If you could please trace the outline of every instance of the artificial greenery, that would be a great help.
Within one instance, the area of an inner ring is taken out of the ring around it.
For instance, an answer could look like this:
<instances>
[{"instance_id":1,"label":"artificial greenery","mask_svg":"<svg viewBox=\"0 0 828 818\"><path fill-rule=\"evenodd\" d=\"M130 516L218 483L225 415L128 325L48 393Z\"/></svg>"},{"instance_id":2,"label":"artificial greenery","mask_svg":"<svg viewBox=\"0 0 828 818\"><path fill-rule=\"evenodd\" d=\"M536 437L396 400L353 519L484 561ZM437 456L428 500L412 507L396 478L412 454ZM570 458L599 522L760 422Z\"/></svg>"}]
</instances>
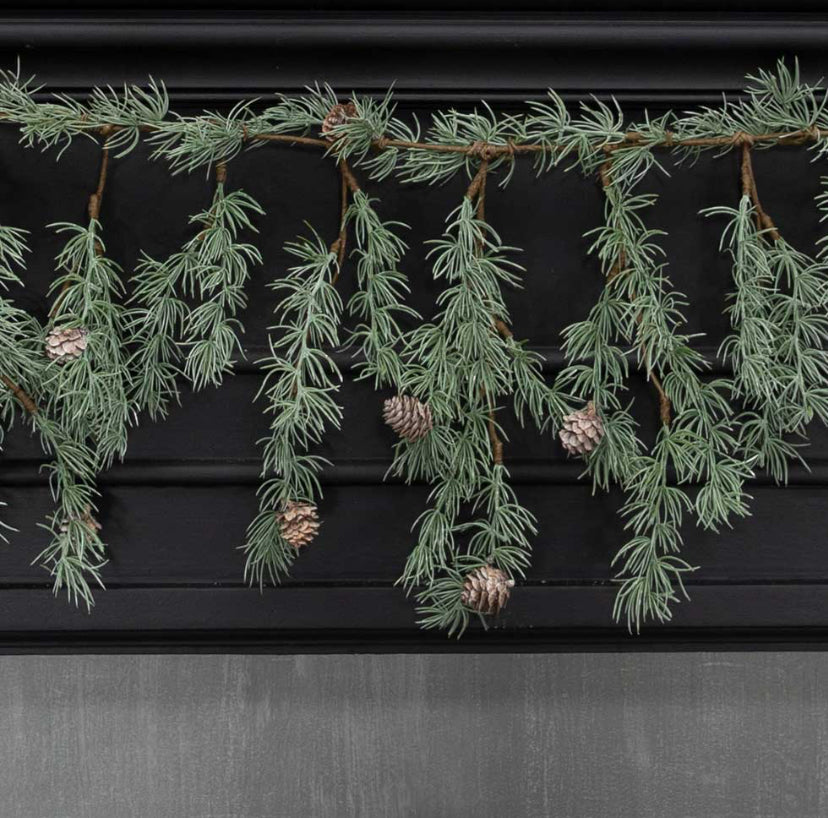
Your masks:
<instances>
[{"instance_id":1,"label":"artificial greenery","mask_svg":"<svg viewBox=\"0 0 828 818\"><path fill-rule=\"evenodd\" d=\"M100 143L103 163L86 224L57 225L67 242L58 257L51 312L44 328L11 298L25 260L26 235L12 227L0 227L0 409L1 433L20 416L38 433L47 452L56 511L47 523L54 539L39 559L52 572L55 588L89 604L106 555L95 515L95 476L126 453L129 427L142 413L163 420L187 383L194 389L220 385L239 353L247 281L262 260L251 240L263 210L246 192L226 190L227 167L240 152L272 142L322 150L339 171L341 206L338 235L324 238L315 229L286 246L296 265L274 276L275 314L259 397L271 425L264 441L260 509L243 544L250 583L279 582L298 555L278 522L287 504L322 502L318 446L343 417L337 395L342 377L331 353L344 345L358 355L357 377L415 399L430 410L430 432L395 444L391 472L432 486L427 507L413 525L413 546L399 581L419 602L421 624L461 634L474 612L461 598L468 573L488 564L520 579L529 566L536 523L510 486L501 419L506 411L553 435L568 415L590 402L597 408L603 436L586 457L585 471L598 491L620 486L626 497L620 512L628 536L613 559L618 585L614 616L635 631L647 620L668 620L693 565L682 556L682 529L687 518L716 531L749 512L745 484L760 469L782 483L813 419L828 420L828 374L824 345L828 331L828 263L824 246L815 257L791 247L761 205L750 157L755 149L806 143L819 159L828 151L826 93L781 63L750 78L744 96L695 111L629 123L618 105L594 100L572 112L554 92L522 114L501 115L491 110L435 112L426 128L397 116L391 91L381 99L352 94L344 116L329 118L343 103L327 85L264 107L243 103L225 113L171 114L163 85L96 90L85 103L62 96L37 102L34 83L8 71L0 76L0 120L19 127L23 144L61 152L81 135ZM522 286L518 251L504 243L486 217L487 186L506 185L524 155L541 175L555 168L578 171L600 184L605 196L604 221L588 234L606 279L594 307L561 333L566 365L551 384L543 374L543 361L512 329L504 292ZM666 159L689 165L703 151L740 152L742 191L702 212L722 223L722 251L732 259L733 290L725 307L731 328L718 353L731 375L712 378L682 315L687 299L673 287L656 223L654 195L640 192L642 179L665 170ZM130 278L106 255L101 208L108 159L124 157L145 139L174 174L214 168L216 183L212 205L191 219L198 232L178 251L160 262L145 255ZM362 186L392 176L407 184L441 184L463 175L469 188L426 253L440 291L433 319L423 321L407 302L405 225L381 216L382 205ZM628 385L634 368L651 384L661 423L654 440L641 440ZM54 329L84 328L89 342L82 357L47 361L43 338ZM355 292L343 305L336 280L352 270ZM817 202L828 215L828 193Z\"/></svg>"}]
</instances>

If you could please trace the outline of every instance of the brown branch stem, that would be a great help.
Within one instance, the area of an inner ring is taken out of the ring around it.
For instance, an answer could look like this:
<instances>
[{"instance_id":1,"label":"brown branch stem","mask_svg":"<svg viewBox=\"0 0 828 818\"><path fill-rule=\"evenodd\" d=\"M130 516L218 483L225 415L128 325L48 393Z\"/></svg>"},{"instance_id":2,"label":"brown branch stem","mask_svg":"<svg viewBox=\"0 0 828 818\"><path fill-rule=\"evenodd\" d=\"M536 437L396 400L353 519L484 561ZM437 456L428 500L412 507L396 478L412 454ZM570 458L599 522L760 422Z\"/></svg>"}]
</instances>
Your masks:
<instances>
[{"instance_id":1,"label":"brown branch stem","mask_svg":"<svg viewBox=\"0 0 828 818\"><path fill-rule=\"evenodd\" d=\"M775 224L760 202L752 161L752 141L749 137L742 141L741 173L742 195L749 197L754 208L759 229L767 231L768 235L775 241L779 241L781 236Z\"/></svg>"},{"instance_id":2,"label":"brown branch stem","mask_svg":"<svg viewBox=\"0 0 828 818\"><path fill-rule=\"evenodd\" d=\"M494 409L490 408L488 414L488 432L492 450L493 463L496 465L502 465L503 461L503 443L498 435L495 420Z\"/></svg>"},{"instance_id":3,"label":"brown branch stem","mask_svg":"<svg viewBox=\"0 0 828 818\"><path fill-rule=\"evenodd\" d=\"M496 144L477 142L467 145L456 145L400 140L381 137L373 142L375 150L391 149L424 151L449 154L460 154L493 160L506 155L560 151L565 146L554 144ZM611 152L645 144L655 149L668 149L684 147L722 147L741 144L745 134L740 132L717 137L704 137L678 138L669 130L664 139L656 142L648 142L646 135L630 130L620 141L595 149ZM753 143L766 142L793 145L819 140L828 134L824 129L812 127L791 131L774 131L750 135ZM331 143L326 139L280 134L246 134L246 139L253 141L266 141L289 144L299 144L330 149Z\"/></svg>"},{"instance_id":4,"label":"brown branch stem","mask_svg":"<svg viewBox=\"0 0 828 818\"><path fill-rule=\"evenodd\" d=\"M24 408L28 412L33 415L37 413L38 409L34 401L23 388L14 382L5 375L0 375L0 380L11 392Z\"/></svg>"},{"instance_id":5,"label":"brown branch stem","mask_svg":"<svg viewBox=\"0 0 828 818\"><path fill-rule=\"evenodd\" d=\"M451 153L472 156L485 157L491 160L507 155L558 151L564 149L563 145L530 143L526 144L496 144L477 142L467 145L458 145L401 140L381 137L373 141L374 148L378 150L390 149L428 151L438 153ZM626 148L646 144L655 149L668 149L686 147L722 147L741 144L745 136L742 132L715 137L701 137L677 138L674 133L667 130L664 139L654 142L648 141L646 134L629 130L619 142L595 148L607 152L612 152ZM812 126L808 128L789 131L773 131L749 135L752 143L776 143L786 145L797 145L819 140L828 135L828 131ZM331 147L331 142L327 139L288 134L278 134L249 132L245 125L242 140L267 142L323 148L327 152ZM106 137L123 130L124 126L110 124L102 126L89 126L89 132L98 133ZM139 126L140 132L155 133L159 128L149 124ZM0 123L17 124L12 118L0 116Z\"/></svg>"},{"instance_id":6,"label":"brown branch stem","mask_svg":"<svg viewBox=\"0 0 828 818\"><path fill-rule=\"evenodd\" d=\"M107 182L110 153L109 148L104 146L101 151L101 158L97 185L95 190L90 196L88 202L88 210L89 218L97 220L99 218L104 190Z\"/></svg>"},{"instance_id":7,"label":"brown branch stem","mask_svg":"<svg viewBox=\"0 0 828 818\"><path fill-rule=\"evenodd\" d=\"M340 210L339 231L337 239L331 244L330 252L337 254L337 269L332 279L332 284L335 285L340 275L345 258L347 242L347 216L349 197L349 193L356 193L361 189L346 159L340 158L338 165L340 172Z\"/></svg>"},{"instance_id":8,"label":"brown branch stem","mask_svg":"<svg viewBox=\"0 0 828 818\"><path fill-rule=\"evenodd\" d=\"M223 161L219 161L214 168L214 173L216 188L225 184L227 179L227 164ZM207 233L215 223L215 204L210 210L206 220L202 229L196 237L197 241L203 241Z\"/></svg>"}]
</instances>

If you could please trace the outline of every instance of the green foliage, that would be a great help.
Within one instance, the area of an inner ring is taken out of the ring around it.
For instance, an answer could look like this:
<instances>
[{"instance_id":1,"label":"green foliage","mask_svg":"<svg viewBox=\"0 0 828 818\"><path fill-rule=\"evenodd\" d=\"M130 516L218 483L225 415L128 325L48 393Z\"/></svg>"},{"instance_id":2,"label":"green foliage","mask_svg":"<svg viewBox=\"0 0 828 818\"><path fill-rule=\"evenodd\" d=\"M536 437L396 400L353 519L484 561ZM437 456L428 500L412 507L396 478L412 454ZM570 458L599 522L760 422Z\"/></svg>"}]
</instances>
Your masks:
<instances>
[{"instance_id":1,"label":"green foliage","mask_svg":"<svg viewBox=\"0 0 828 818\"><path fill-rule=\"evenodd\" d=\"M527 410L542 427L565 405L562 397L543 382L538 359L511 338L498 331L496 321L509 319L501 286L519 286L519 267L506 257L512 248L504 247L491 227L476 217L472 202L467 198L450 216L443 238L432 243L433 276L447 284L437 301L440 311L433 322L422 324L407 335L404 356L407 364L401 390L429 404L436 425L429 435L417 441L397 443L393 470L410 481L424 479L434 484L430 497L430 507L417 519L418 541L408 559L400 582L408 589L425 584L418 597L424 627L445 627L462 633L470 614L452 594L470 564L492 564L513 575L522 575L529 562L529 535L535 533L534 517L520 505L507 481L507 470L493 458L491 434L503 434L495 420L500 398L513 395L520 415ZM466 506L471 519L461 519Z\"/></svg>"},{"instance_id":2,"label":"green foliage","mask_svg":"<svg viewBox=\"0 0 828 818\"><path fill-rule=\"evenodd\" d=\"M16 305L8 295L12 287L23 286L18 273L24 266L27 251L26 232L16 228L0 226L0 374L17 384L33 390L39 383L45 363L42 356L42 331L38 321ZM0 389L0 417L12 418L17 400L7 389Z\"/></svg>"},{"instance_id":3,"label":"green foliage","mask_svg":"<svg viewBox=\"0 0 828 818\"><path fill-rule=\"evenodd\" d=\"M708 215L722 215L728 218L720 245L731 257L735 289L727 309L733 331L722 344L718 354L734 368L734 395L746 409L739 417L738 430L739 447L749 461L766 470L779 482L787 482L788 460L801 458L791 438L807 439L806 427L815 417L824 423L828 420L828 361L824 347L828 331L828 263L811 258L793 248L782 238L776 239L757 227L755 210L748 196L743 196L737 208L718 207L704 211Z\"/></svg>"},{"instance_id":4,"label":"green foliage","mask_svg":"<svg viewBox=\"0 0 828 818\"><path fill-rule=\"evenodd\" d=\"M330 152L341 158L351 161L358 161L367 157L377 140L391 133L396 133L392 92L390 88L383 99L376 99L369 96L352 94L347 101L353 106L353 114L343 123L335 126L325 136L330 142ZM294 97L281 95L279 104L265 109L252 125L254 134L296 134L304 136L321 137L323 121L333 107L343 102L328 85L321 86L308 87L306 95Z\"/></svg>"},{"instance_id":5,"label":"green foliage","mask_svg":"<svg viewBox=\"0 0 828 818\"><path fill-rule=\"evenodd\" d=\"M33 424L40 437L44 451L53 456L55 460L47 466L51 489L57 508L44 527L52 534L52 541L35 560L48 570L53 578L53 588L56 595L63 590L75 605L82 601L89 607L93 605L92 584L104 588L99 571L105 563L105 546L96 527L88 522L97 512L95 500L98 493L94 486L96 474L100 467L97 455L82 440L71 437L60 424L39 412L32 417Z\"/></svg>"},{"instance_id":6,"label":"green foliage","mask_svg":"<svg viewBox=\"0 0 828 818\"><path fill-rule=\"evenodd\" d=\"M514 134L516 124L512 117L498 118L488 106L484 106L483 114L476 110L469 113L462 113L453 110L435 113L432 117L432 124L426 135L426 143L460 147L465 147L477 143L503 147L508 145ZM425 149L410 149L401 154L397 163L397 173L404 182L438 184L446 182L461 170L471 177L476 169L476 159L465 152L438 152ZM514 167L514 157L507 153L496 158L490 165L492 172L497 170L503 165L508 167L503 179L503 184L507 183Z\"/></svg>"},{"instance_id":7,"label":"green foliage","mask_svg":"<svg viewBox=\"0 0 828 818\"><path fill-rule=\"evenodd\" d=\"M253 119L249 102L240 102L227 113L207 112L202 116L186 116L174 114L172 119L166 119L155 124L146 141L154 147L153 157L168 160L173 175L194 170L203 167L211 167L221 162L227 162L239 154L244 148L248 123Z\"/></svg>"},{"instance_id":8,"label":"green foliage","mask_svg":"<svg viewBox=\"0 0 828 818\"><path fill-rule=\"evenodd\" d=\"M79 102L66 95L54 94L50 102L37 102L34 97L42 88L35 85L33 78L22 79L18 65L17 71L0 71L0 117L20 126L22 142L29 146L38 145L45 149L58 146L61 154L77 136L89 137L105 128L107 133L106 144L119 156L124 156L138 145L143 131L161 126L168 111L168 98L165 88L151 79L146 88L126 84L120 93L110 87L94 89L86 102Z\"/></svg>"},{"instance_id":9,"label":"green foliage","mask_svg":"<svg viewBox=\"0 0 828 818\"><path fill-rule=\"evenodd\" d=\"M743 483L752 473L738 451L729 400L732 385L724 380L704 381L701 376L708 363L690 344L694 337L683 332L685 297L672 288L657 240L661 233L646 226L642 213L654 205L656 197L634 193L635 184L652 164L643 155L652 149L638 147L625 152L617 151L604 169L606 204L604 225L593 232L591 251L600 259L607 281L603 294L587 320L572 326L565 333L565 350L572 361L592 357L592 362L574 363L559 376L583 399L593 400L604 418L607 435L587 461L596 486L606 488L612 483L621 484L628 496L621 513L632 536L615 557L620 586L613 614L637 631L646 619L670 619L670 606L683 592L682 575L693 568L679 556L682 540L680 532L685 512L694 511L701 526L714 529L747 512ZM655 378L672 402L672 423L662 426L651 452L647 455L635 435L633 418L620 400L631 355L648 378ZM693 500L684 486L693 483L701 485Z\"/></svg>"},{"instance_id":10,"label":"green foliage","mask_svg":"<svg viewBox=\"0 0 828 818\"><path fill-rule=\"evenodd\" d=\"M136 306L129 313L128 320L133 350L129 368L133 371L133 398L139 409L146 409L153 419L166 416L171 399L178 400L179 393L176 378L183 360L183 373L197 390L209 385L220 386L225 373L231 371L234 353L243 351L238 334L244 330L237 316L248 303L245 291L251 265L261 263L260 253L252 244L238 242L241 230L255 230L251 220L252 215L263 215L263 211L253 198L241 191L226 193L223 184L219 182L210 209L191 218L191 222L203 227L180 251L161 262L144 255L136 271L132 301Z\"/></svg>"},{"instance_id":11,"label":"green foliage","mask_svg":"<svg viewBox=\"0 0 828 818\"><path fill-rule=\"evenodd\" d=\"M324 349L338 346L342 301L332 282L338 270L336 257L313 231L311 238L302 238L285 246L287 251L299 261L284 278L270 284L273 291L285 293L276 310L280 322L271 328L270 355L261 362L266 375L258 396L265 396L271 421L269 436L261 441L264 449L262 474L264 481L259 492L260 512L248 528L244 550L247 556L245 575L250 582L261 586L266 578L275 583L287 572L295 557L295 551L281 536L276 514L290 501L314 503L321 494L318 473L327 460L307 452L320 442L326 430L340 426L341 409L334 399L341 380L340 371Z\"/></svg>"},{"instance_id":12,"label":"green foliage","mask_svg":"<svg viewBox=\"0 0 828 818\"><path fill-rule=\"evenodd\" d=\"M247 299L245 291L251 265L261 264L261 255L255 246L237 241L239 232L244 229L256 231L250 218L254 215L263 215L263 211L253 198L240 190L225 195L224 185L219 183L210 212L196 217L197 221L205 221L206 227L195 240L200 245L196 250L191 244L183 251L188 260L183 262L182 282L200 302L187 316L183 328L183 341L187 350L184 362L185 374L197 390L207 385L220 386L224 373L230 370L233 356L237 349L242 351L238 334L244 330L236 315L246 307Z\"/></svg>"},{"instance_id":13,"label":"green foliage","mask_svg":"<svg viewBox=\"0 0 828 818\"><path fill-rule=\"evenodd\" d=\"M400 356L400 346L403 334L399 322L400 318L419 319L419 314L404 303L409 288L406 276L397 269L407 246L393 231L406 226L397 222L382 222L374 207L375 200L358 190L347 213L346 222L352 225L357 245L353 254L356 258L357 289L347 304L347 312L360 321L351 334L350 344L361 353L365 360L357 365L358 379L372 379L375 387L394 386L399 390L402 382L404 364Z\"/></svg>"},{"instance_id":14,"label":"green foliage","mask_svg":"<svg viewBox=\"0 0 828 818\"><path fill-rule=\"evenodd\" d=\"M99 569L103 563L104 546L97 532L78 521L94 512L94 479L100 464L97 457L81 439L73 439L61 425L40 407L32 415L11 390L4 387L0 394L0 421L9 428L18 414L39 434L45 452L55 460L47 466L56 507L46 526L53 534L53 542L37 557L53 575L55 594L64 589L70 599L92 605L90 582L100 583ZM4 296L0 300L0 375L30 395L42 395L48 387L50 375L43 349L43 332L38 322ZM2 225L0 235L0 291L21 283L15 268L22 268L27 249L24 231ZM3 530L11 530L0 522L0 539L4 539ZM0 426L0 444L4 427Z\"/></svg>"},{"instance_id":15,"label":"green foliage","mask_svg":"<svg viewBox=\"0 0 828 818\"><path fill-rule=\"evenodd\" d=\"M72 440L80 441L91 440L101 468L108 468L116 456L123 457L127 446L128 426L134 416L129 398L130 382L123 339L125 309L120 302L123 291L119 265L106 257L99 222L92 218L87 227L65 223L54 225L59 233L68 235L67 241L57 258L58 277L54 280L50 291L55 299L48 328L84 328L88 331L86 352L78 358L62 362L50 362L44 373L42 386L48 412Z\"/></svg>"},{"instance_id":16,"label":"green foliage","mask_svg":"<svg viewBox=\"0 0 828 818\"><path fill-rule=\"evenodd\" d=\"M797 61L791 69L780 59L774 72L763 70L747 77L748 84L742 97L734 101L723 99L722 104L716 107L706 106L676 118L672 126L676 140L705 139L712 137L729 137L739 132L753 135L802 131L815 127L822 129L828 128L828 117L825 110L826 99L824 88L805 83L801 79ZM733 149L732 143L721 146L697 145L679 147L679 156L694 159L704 150L715 149L721 154ZM821 157L827 148L822 140L815 142L815 149ZM767 146L758 142L757 147L761 148Z\"/></svg>"}]
</instances>

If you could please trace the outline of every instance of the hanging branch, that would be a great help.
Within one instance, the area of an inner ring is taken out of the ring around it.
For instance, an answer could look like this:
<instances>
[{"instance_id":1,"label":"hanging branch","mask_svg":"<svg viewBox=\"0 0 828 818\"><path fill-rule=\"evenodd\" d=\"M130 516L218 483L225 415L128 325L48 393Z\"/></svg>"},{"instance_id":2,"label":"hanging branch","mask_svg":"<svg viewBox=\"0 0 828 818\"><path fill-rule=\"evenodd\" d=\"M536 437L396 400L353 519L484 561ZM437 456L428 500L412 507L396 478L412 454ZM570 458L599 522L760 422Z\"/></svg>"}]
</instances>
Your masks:
<instances>
[{"instance_id":1,"label":"hanging branch","mask_svg":"<svg viewBox=\"0 0 828 818\"><path fill-rule=\"evenodd\" d=\"M209 209L190 218L190 222L202 227L177 253L160 262L145 254L135 270L128 325L133 351L129 367L135 373L133 399L139 409L146 409L153 419L166 416L170 402L180 400L176 376L184 373L195 389L220 385L226 372L231 371L234 354L242 349L239 333L244 330L237 316L247 303L246 289L250 265L262 263L260 253L254 246L237 240L242 230L256 231L251 218L265 213L253 198L241 190L226 194L227 167L223 162L215 166L215 192Z\"/></svg>"},{"instance_id":2,"label":"hanging branch","mask_svg":"<svg viewBox=\"0 0 828 818\"><path fill-rule=\"evenodd\" d=\"M63 273L51 284L50 293L57 293L49 318L46 346L51 363L44 376L43 390L47 397L48 411L73 439L80 441L91 439L103 468L108 468L116 455L123 457L127 444L127 429L132 416L128 395L129 379L123 347L124 307L119 303L124 290L120 277L121 267L106 257L101 234L100 209L108 172L108 149L103 147L97 185L88 202L89 223L86 227L70 223L53 224L59 234L69 234L69 239L57 257L57 268Z\"/></svg>"},{"instance_id":3,"label":"hanging branch","mask_svg":"<svg viewBox=\"0 0 828 818\"><path fill-rule=\"evenodd\" d=\"M722 235L721 248L731 256L735 288L728 311L733 332L723 341L718 354L734 368L734 396L746 409L738 418L739 446L745 457L770 473L779 482L787 482L789 460L803 460L791 438L806 439L808 423L815 417L828 422L828 391L825 386L828 369L824 347L828 326L828 263L814 259L788 245L760 203L751 158L752 140L747 136L742 139L741 176L742 197L738 208L716 207L702 212L706 215L725 215L729 220Z\"/></svg>"},{"instance_id":4,"label":"hanging branch","mask_svg":"<svg viewBox=\"0 0 828 818\"><path fill-rule=\"evenodd\" d=\"M186 349L184 372L196 391L208 385L220 386L225 372L231 372L234 353L243 353L240 337L243 328L237 316L247 305L246 289L250 265L261 264L261 255L256 247L236 241L242 228L257 232L250 219L254 215L263 215L264 211L252 197L242 191L225 192L226 165L219 162L216 166L216 190L212 205L205 220L205 227L196 239L197 247L193 253L189 247L184 247L181 274L184 291L199 300L198 305L186 314L182 330L183 344Z\"/></svg>"},{"instance_id":5,"label":"hanging branch","mask_svg":"<svg viewBox=\"0 0 828 818\"><path fill-rule=\"evenodd\" d=\"M618 244L616 256L606 276L607 284L612 285L616 278L629 272L628 261L629 248L624 242L623 232L628 229L631 233L635 228L636 212L639 208L652 202L652 198L641 198L623 203L622 198L626 192L620 186L613 189L612 182L612 160L609 159L601 165L599 176L608 205L610 220L617 223L608 225L609 230L619 231L622 235L616 240ZM639 358L643 365L647 379L653 386L658 396L660 421L665 427L671 424L671 402L663 387L661 380L654 370L651 360L651 355L646 343L641 337L641 330L645 320L645 310L635 310L639 297L631 287L628 291L628 299L635 312L635 322L638 326L639 343ZM664 310L663 314L668 314L668 310ZM662 294L657 292L656 298ZM645 256L642 261L648 261Z\"/></svg>"},{"instance_id":6,"label":"hanging branch","mask_svg":"<svg viewBox=\"0 0 828 818\"><path fill-rule=\"evenodd\" d=\"M290 269L286 278L270 283L271 289L287 293L275 310L281 321L270 330L282 332L280 338L270 338L270 356L261 362L266 375L257 397L265 396L271 417L270 436L263 440L264 450L259 514L248 528L244 550L247 556L245 574L247 580L261 587L266 579L275 584L287 573L299 547L307 545L317 529L315 503L322 493L317 473L328 460L306 452L321 441L327 428L339 428L342 411L332 395L338 391L341 375L333 360L323 349L337 346L342 303L333 283L338 271L337 255L326 247L319 235L313 232L311 237L286 244L286 250L300 262Z\"/></svg>"},{"instance_id":7,"label":"hanging branch","mask_svg":"<svg viewBox=\"0 0 828 818\"><path fill-rule=\"evenodd\" d=\"M607 201L607 226L598 230L593 248L604 262L608 287L628 305L614 313L614 336L633 348L648 378L656 385L662 424L650 455L629 452L626 471L616 475L628 498L621 510L634 537L616 555L621 583L614 610L615 619L625 619L629 628L637 631L646 618L670 619L670 606L684 590L681 576L692 568L678 556L681 546L680 530L684 511L694 510L703 526L716 529L734 516L743 516L748 512L742 483L751 475L749 467L736 456L736 442L732 434L732 413L726 399L731 385L723 379L706 383L700 376L707 364L690 346L691 336L682 332L684 296L672 289L655 239L659 233L646 227L640 214L655 203L655 197L633 193L634 186L654 164L647 147L613 155L601 169L600 177ZM702 484L694 502L681 485L690 482ZM622 163L617 177L613 172L616 159ZM672 485L673 474L679 485Z\"/></svg>"},{"instance_id":8,"label":"hanging branch","mask_svg":"<svg viewBox=\"0 0 828 818\"><path fill-rule=\"evenodd\" d=\"M126 452L128 425L132 416L128 397L129 379L123 348L123 306L118 302L123 293L119 266L106 257L99 218L109 168L109 148L103 146L97 184L87 203L89 226L62 223L53 226L70 237L57 259L58 269L63 271L49 290L57 293L49 317L46 347L49 362L43 372L41 388L46 413L33 415L45 449L56 458L50 466L52 490L59 508L46 527L54 537L51 543L38 558L53 575L55 593L65 588L71 601L93 604L90 582L103 587L99 572L104 562L105 545L99 537L100 526L95 518L95 474ZM107 138L110 129L103 127L102 135Z\"/></svg>"},{"instance_id":9,"label":"hanging branch","mask_svg":"<svg viewBox=\"0 0 828 818\"><path fill-rule=\"evenodd\" d=\"M435 484L431 497L432 506L418 518L419 540L409 558L401 581L408 588L424 583L417 597L424 627L441 627L462 634L471 613L482 611L463 595L466 583L479 571L496 570L499 583L508 588L528 564L528 535L536 532L533 515L520 506L506 480L499 426L495 422L496 400L515 391L511 352L512 334L498 332L495 317L505 324L508 313L501 291L501 284L518 285L517 265L504 258L508 251L485 220L485 186L489 163L484 155L461 204L449 217L449 226L441 240L433 242L434 278L445 278L448 286L437 301L441 308L434 324L423 324L408 336L405 390L430 408L435 426L425 437L398 444L394 468L411 480L425 477ZM472 516L484 513L468 522L458 521L462 505L470 503ZM458 537L466 541L461 552Z\"/></svg>"},{"instance_id":10,"label":"hanging branch","mask_svg":"<svg viewBox=\"0 0 828 818\"><path fill-rule=\"evenodd\" d=\"M363 196L346 160L340 157L340 215L338 236L327 249L318 233L287 244L285 249L301 263L289 269L287 278L270 283L272 290L287 292L275 311L281 321L269 330L282 332L280 338L269 338L270 355L260 362L267 374L256 398L265 395L271 417L270 436L260 441L264 447L259 514L249 525L243 549L246 555L245 579L261 588L266 579L276 585L289 570L299 549L311 543L319 527L316 500L323 495L317 473L329 461L307 452L321 441L327 428L339 428L343 411L334 398L343 377L332 358L323 350L337 347L343 303L335 287L345 255L349 214L348 195Z\"/></svg>"},{"instance_id":11,"label":"hanging branch","mask_svg":"<svg viewBox=\"0 0 828 818\"><path fill-rule=\"evenodd\" d=\"M0 381L8 390L0 394L0 416L11 425L18 406L25 411L28 423L39 433L44 451L55 459L48 467L52 492L57 508L46 527L53 533L52 543L36 558L53 574L55 594L64 588L75 603L82 599L89 607L92 603L89 580L100 585L100 569L105 548L98 535L98 527L92 516L94 512L96 457L82 441L73 440L58 423L39 407L33 393L42 392L47 366L42 344L42 330L37 322L7 298L0 296ZM13 267L22 267L26 248L23 231L0 226L0 288L6 289L9 284L22 284Z\"/></svg>"},{"instance_id":12,"label":"hanging branch","mask_svg":"<svg viewBox=\"0 0 828 818\"><path fill-rule=\"evenodd\" d=\"M29 250L26 241L26 231L0 225L0 380L10 395L28 414L33 415L38 411L35 401L21 384L29 382L36 384L38 371L42 370L42 365L32 360L41 350L39 340L41 332L38 323L23 310L15 306L12 300L5 294L11 286L23 286L17 271L25 268L25 255ZM0 399L0 416L10 415L12 404Z\"/></svg>"},{"instance_id":13,"label":"hanging branch","mask_svg":"<svg viewBox=\"0 0 828 818\"><path fill-rule=\"evenodd\" d=\"M349 346L356 348L364 359L356 365L357 379L372 379L376 388L391 386L399 393L402 389L405 363L400 355L404 334L398 321L405 318L415 320L420 318L417 312L404 303L409 290L408 279L398 268L407 245L394 231L407 226L402 223L382 220L376 210L377 199L368 197L362 190L356 190L346 216L346 222L354 227L357 289L348 302L347 313L360 321L350 335Z\"/></svg>"}]
</instances>

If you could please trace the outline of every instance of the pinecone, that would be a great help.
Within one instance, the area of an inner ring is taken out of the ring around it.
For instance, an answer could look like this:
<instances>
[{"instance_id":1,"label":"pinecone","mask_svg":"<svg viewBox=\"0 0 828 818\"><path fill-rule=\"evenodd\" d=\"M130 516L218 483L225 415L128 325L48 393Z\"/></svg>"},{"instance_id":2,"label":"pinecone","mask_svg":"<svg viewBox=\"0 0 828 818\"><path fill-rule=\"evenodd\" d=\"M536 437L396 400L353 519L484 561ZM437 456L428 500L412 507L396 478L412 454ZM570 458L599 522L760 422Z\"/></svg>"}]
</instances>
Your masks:
<instances>
[{"instance_id":1,"label":"pinecone","mask_svg":"<svg viewBox=\"0 0 828 818\"><path fill-rule=\"evenodd\" d=\"M297 550L310 544L317 534L320 526L316 506L308 503L289 501L283 510L278 512L277 516L282 536L287 542Z\"/></svg>"},{"instance_id":2,"label":"pinecone","mask_svg":"<svg viewBox=\"0 0 828 818\"><path fill-rule=\"evenodd\" d=\"M428 405L411 396L398 396L388 399L384 401L383 419L400 437L412 442L426 436L431 430L433 426L431 411Z\"/></svg>"},{"instance_id":3,"label":"pinecone","mask_svg":"<svg viewBox=\"0 0 828 818\"><path fill-rule=\"evenodd\" d=\"M54 327L48 334L46 338L46 355L52 361L62 364L70 360L80 358L87 347L88 330L82 327L72 328Z\"/></svg>"},{"instance_id":4,"label":"pinecone","mask_svg":"<svg viewBox=\"0 0 828 818\"><path fill-rule=\"evenodd\" d=\"M515 583L505 572L491 565L486 565L476 569L466 576L461 597L462 604L482 614L496 614L505 607L509 599L511 589Z\"/></svg>"},{"instance_id":5,"label":"pinecone","mask_svg":"<svg viewBox=\"0 0 828 818\"><path fill-rule=\"evenodd\" d=\"M566 416L563 421L563 427L559 433L563 447L569 454L578 455L584 455L592 451L598 444L603 437L604 431L602 420L596 413L594 404L591 400L585 408L572 413Z\"/></svg>"},{"instance_id":6,"label":"pinecone","mask_svg":"<svg viewBox=\"0 0 828 818\"><path fill-rule=\"evenodd\" d=\"M83 516L75 519L81 522L93 533L99 532L102 528L101 524L92 516L91 509L87 509L84 513ZM67 518L62 521L59 528L61 533L64 534L68 533L70 520Z\"/></svg>"},{"instance_id":7,"label":"pinecone","mask_svg":"<svg viewBox=\"0 0 828 818\"><path fill-rule=\"evenodd\" d=\"M330 139L328 135L336 127L345 124L351 118L356 116L356 106L351 102L344 104L335 104L326 115L322 123L322 134Z\"/></svg>"}]
</instances>

